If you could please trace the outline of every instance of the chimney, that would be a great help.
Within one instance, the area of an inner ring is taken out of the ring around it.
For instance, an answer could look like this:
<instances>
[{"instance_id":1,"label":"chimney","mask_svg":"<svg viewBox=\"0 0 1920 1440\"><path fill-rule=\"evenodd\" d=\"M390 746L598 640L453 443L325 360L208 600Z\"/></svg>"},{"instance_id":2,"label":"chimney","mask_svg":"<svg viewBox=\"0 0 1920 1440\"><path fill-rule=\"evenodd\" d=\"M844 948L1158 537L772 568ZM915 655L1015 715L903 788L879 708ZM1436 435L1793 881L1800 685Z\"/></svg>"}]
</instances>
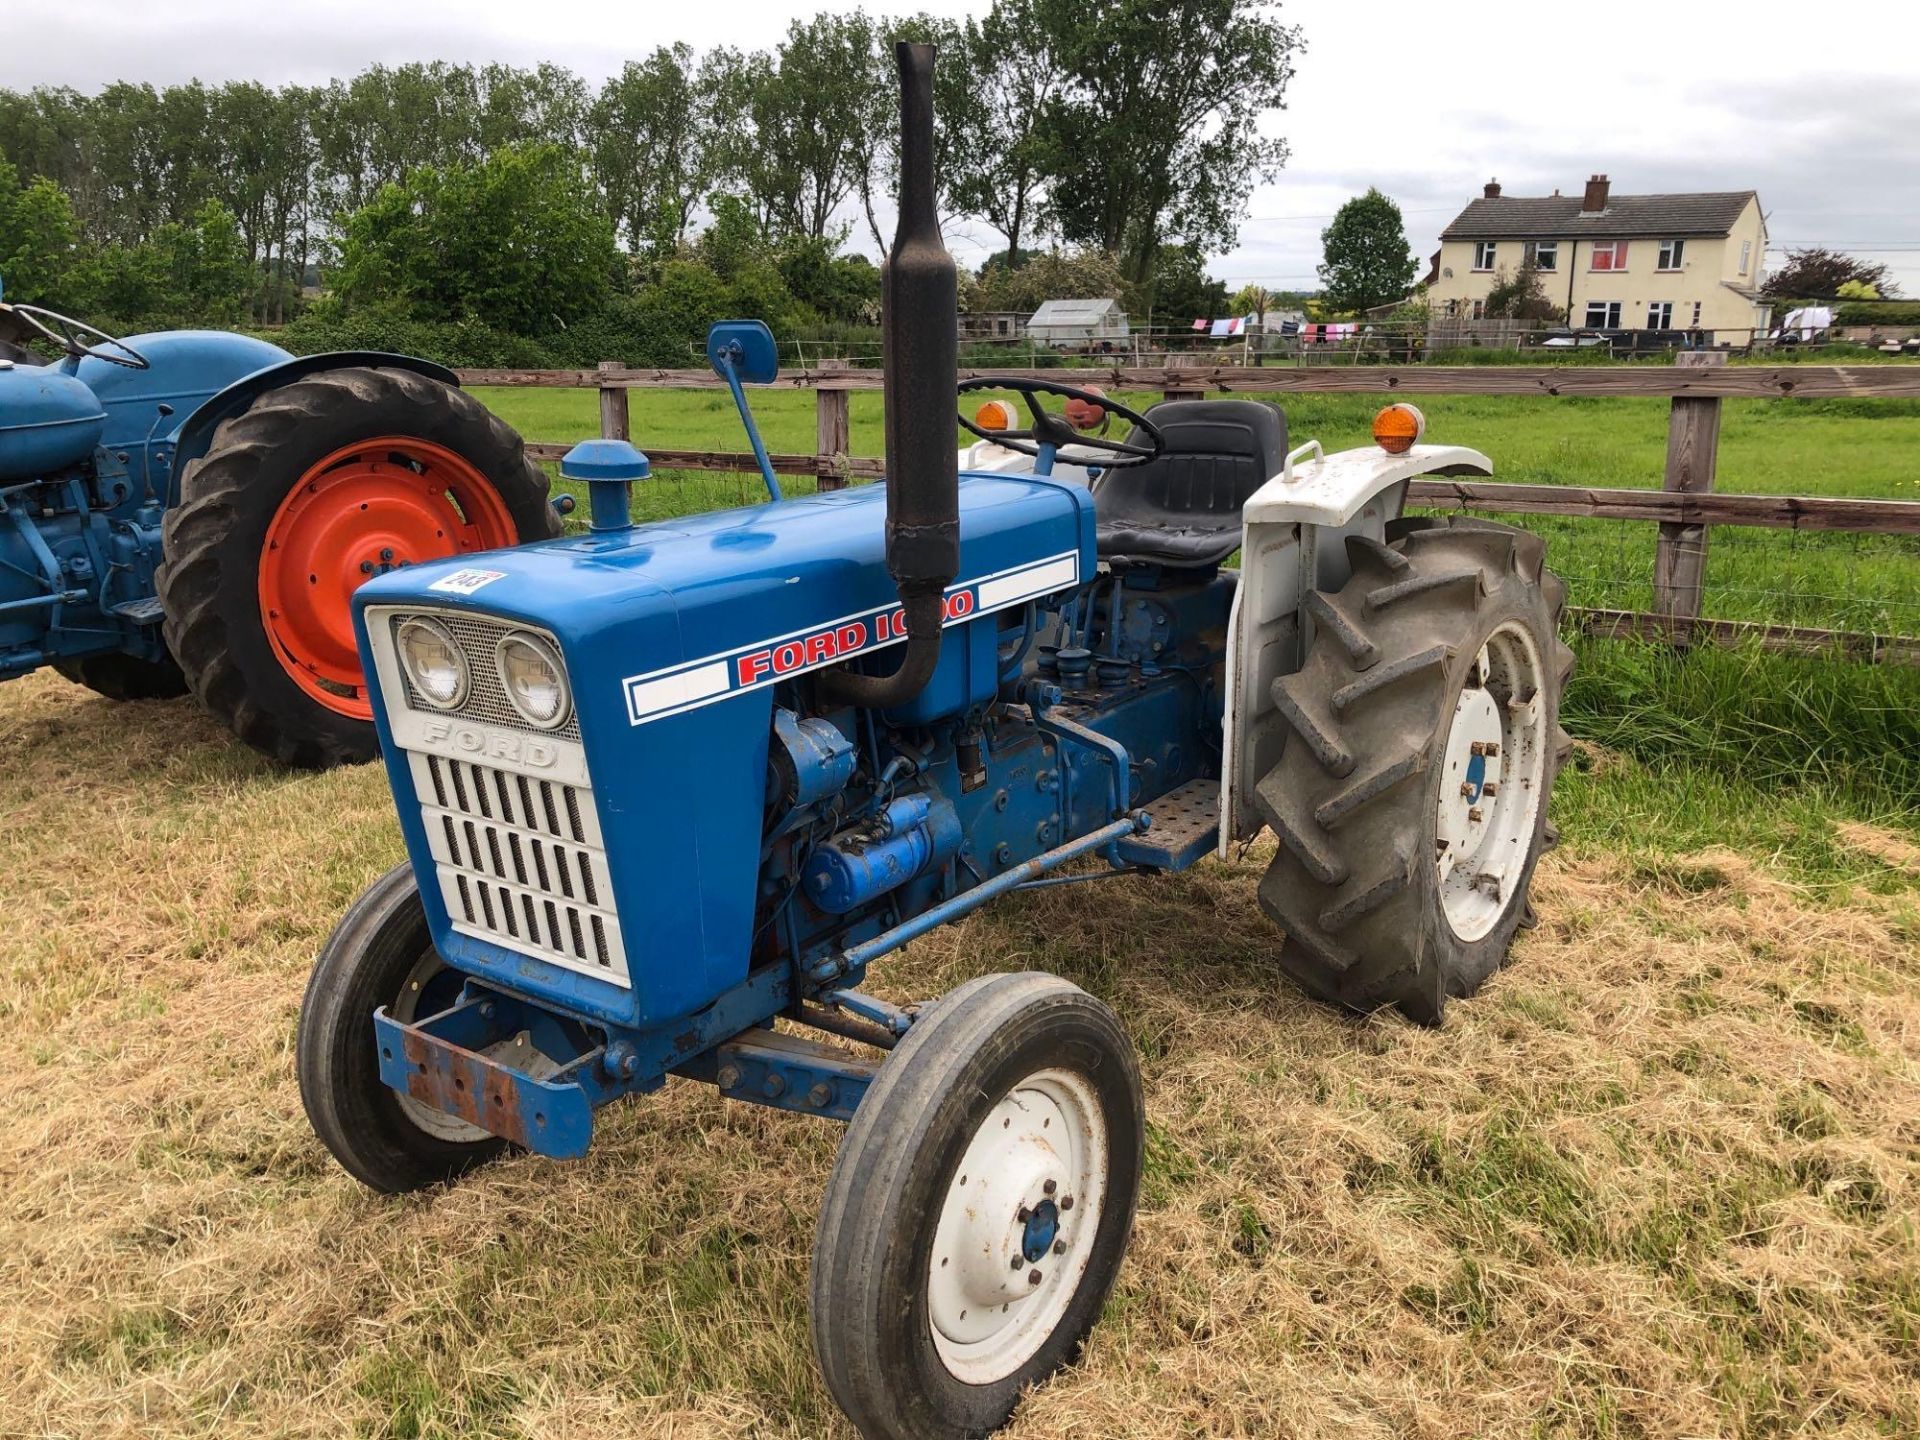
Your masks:
<instances>
[{"instance_id":1,"label":"chimney","mask_svg":"<svg viewBox=\"0 0 1920 1440\"><path fill-rule=\"evenodd\" d=\"M1589 179L1586 185L1582 209L1582 214L1597 214L1606 210L1609 196L1610 184L1607 176L1603 174L1594 174Z\"/></svg>"},{"instance_id":2,"label":"chimney","mask_svg":"<svg viewBox=\"0 0 1920 1440\"><path fill-rule=\"evenodd\" d=\"M1489 181L1483 188L1483 197L1489 199L1500 198L1502 192L1500 185L1496 178Z\"/></svg>"}]
</instances>

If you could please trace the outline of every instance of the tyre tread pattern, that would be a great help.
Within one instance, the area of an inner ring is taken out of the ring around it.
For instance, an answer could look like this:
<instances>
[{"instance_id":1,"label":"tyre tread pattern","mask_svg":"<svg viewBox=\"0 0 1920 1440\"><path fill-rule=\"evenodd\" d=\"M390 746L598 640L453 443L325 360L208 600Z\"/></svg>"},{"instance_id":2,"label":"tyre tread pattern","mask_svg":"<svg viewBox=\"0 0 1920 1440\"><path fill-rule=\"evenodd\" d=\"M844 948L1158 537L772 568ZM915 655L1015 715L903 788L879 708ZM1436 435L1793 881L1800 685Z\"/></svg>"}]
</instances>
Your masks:
<instances>
[{"instance_id":1,"label":"tyre tread pattern","mask_svg":"<svg viewBox=\"0 0 1920 1440\"><path fill-rule=\"evenodd\" d=\"M318 769L366 761L378 750L372 725L324 709L286 676L263 633L255 600L259 556L254 553L243 577L229 543L238 531L264 529L300 473L288 474L282 452L314 427L338 426L345 417L378 416L379 432L416 435L460 452L494 484L514 519L522 542L558 535L559 523L547 501L549 486L544 470L526 456L521 439L472 395L409 370L353 367L308 376L258 396L247 410L221 423L206 455L188 464L181 476L179 501L164 516L164 559L157 576L167 644L201 703L244 741L287 767Z\"/></svg>"},{"instance_id":2,"label":"tyre tread pattern","mask_svg":"<svg viewBox=\"0 0 1920 1440\"><path fill-rule=\"evenodd\" d=\"M1430 774L1456 689L1480 637L1508 618L1524 621L1540 642L1552 724L1544 779L1548 792L1571 743L1557 723L1559 699L1574 657L1557 633L1566 588L1545 566L1545 544L1532 534L1478 519L1419 517L1393 522L1386 541L1348 537L1354 575L1340 591L1311 598L1307 610L1320 622L1304 666L1272 684L1275 702L1290 730L1279 761L1255 787L1255 806L1281 842L1259 889L1260 904L1285 932L1280 967L1311 994L1363 1012L1394 1004L1416 1021L1438 1023L1447 997L1471 994L1502 961L1514 930L1532 915L1526 896L1534 859L1558 837L1544 812L1512 905L1486 940L1463 944L1442 919L1434 878ZM1352 641L1354 632L1365 633L1365 664Z\"/></svg>"}]
</instances>

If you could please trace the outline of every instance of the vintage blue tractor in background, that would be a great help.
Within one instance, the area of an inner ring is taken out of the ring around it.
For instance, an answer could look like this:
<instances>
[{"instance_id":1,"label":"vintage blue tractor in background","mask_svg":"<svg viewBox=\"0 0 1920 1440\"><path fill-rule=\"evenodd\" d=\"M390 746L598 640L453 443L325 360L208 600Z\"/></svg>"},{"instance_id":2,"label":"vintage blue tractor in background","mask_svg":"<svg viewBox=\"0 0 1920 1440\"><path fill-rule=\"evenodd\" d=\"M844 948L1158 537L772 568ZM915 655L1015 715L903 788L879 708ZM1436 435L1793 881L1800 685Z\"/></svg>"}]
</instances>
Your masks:
<instances>
[{"instance_id":1,"label":"vintage blue tractor in background","mask_svg":"<svg viewBox=\"0 0 1920 1440\"><path fill-rule=\"evenodd\" d=\"M354 1176L385 1192L428 1187L513 1147L566 1158L587 1151L597 1106L684 1076L738 1099L849 1122L819 1219L812 1276L814 1346L833 1397L870 1438L977 1436L1005 1421L1023 1388L1072 1358L1112 1286L1131 1228L1145 1142L1141 1076L1123 1025L1092 995L1047 974L987 974L925 1004L892 1004L859 988L875 960L1011 891L1181 870L1271 828L1280 840L1258 898L1278 924L1271 961L1311 994L1362 1010L1393 1005L1430 1024L1495 970L1521 924L1565 742L1556 711L1572 656L1556 635L1562 592L1535 537L1501 526L1402 519L1414 475L1490 470L1476 451L1422 443L1417 412L1389 406L1365 450L1289 449L1279 410L1238 400L1166 403L1145 412L1050 380L1004 382L1026 414L1000 409L963 475L953 452L955 274L934 218L931 47L903 45L901 224L884 285L887 484L799 498L760 506L633 527L628 492L647 464L625 441L586 441L562 468L588 482L594 528L577 537L384 575L354 594L375 719L410 858L357 900L320 955L303 1003L297 1043L301 1096L318 1135ZM717 326L708 353L747 411L740 384L774 378L774 346L763 326ZM1123 439L1084 431L1042 402L1050 395L1129 422Z\"/></svg>"},{"instance_id":2,"label":"vintage blue tractor in background","mask_svg":"<svg viewBox=\"0 0 1920 1440\"><path fill-rule=\"evenodd\" d=\"M321 766L372 758L377 743L347 601L366 578L407 565L559 534L543 471L525 458L518 436L458 388L453 373L428 362L388 354L330 354L297 359L272 344L240 335L182 330L117 339L69 317L0 299L0 680L48 666L114 700L153 699L193 692L243 739L288 765ZM35 346L59 352L53 364Z\"/></svg>"}]
</instances>

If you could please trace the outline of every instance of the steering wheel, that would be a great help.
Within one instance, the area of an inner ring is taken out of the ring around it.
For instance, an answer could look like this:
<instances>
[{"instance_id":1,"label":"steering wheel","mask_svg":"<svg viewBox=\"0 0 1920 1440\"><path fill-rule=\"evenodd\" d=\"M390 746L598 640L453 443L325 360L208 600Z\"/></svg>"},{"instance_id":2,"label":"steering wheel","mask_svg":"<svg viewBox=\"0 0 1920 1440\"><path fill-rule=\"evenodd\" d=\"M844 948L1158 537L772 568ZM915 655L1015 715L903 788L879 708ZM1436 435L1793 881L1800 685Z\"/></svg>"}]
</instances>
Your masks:
<instances>
[{"instance_id":1,"label":"steering wheel","mask_svg":"<svg viewBox=\"0 0 1920 1440\"><path fill-rule=\"evenodd\" d=\"M1158 427L1143 415L1101 393L1049 380L982 376L960 382L958 394L984 390L1008 390L1022 395L1032 420L1026 429L987 431L961 411L958 423L973 435L1021 454L1039 458L1042 446L1050 447L1057 457L1069 447L1099 452L1100 458L1093 463L1105 469L1144 465L1164 453L1164 436ZM1143 445L1079 431L1064 416L1041 409L1037 397L1048 393L1113 413L1128 421L1147 437L1148 444ZM1084 464L1089 462L1073 459L1065 463Z\"/></svg>"},{"instance_id":2,"label":"steering wheel","mask_svg":"<svg viewBox=\"0 0 1920 1440\"><path fill-rule=\"evenodd\" d=\"M150 361L143 354L121 340L85 323L36 306L13 305L8 308L39 336L62 347L73 358L89 357L135 370L151 369ZM83 343L83 337L91 337L100 344Z\"/></svg>"}]
</instances>

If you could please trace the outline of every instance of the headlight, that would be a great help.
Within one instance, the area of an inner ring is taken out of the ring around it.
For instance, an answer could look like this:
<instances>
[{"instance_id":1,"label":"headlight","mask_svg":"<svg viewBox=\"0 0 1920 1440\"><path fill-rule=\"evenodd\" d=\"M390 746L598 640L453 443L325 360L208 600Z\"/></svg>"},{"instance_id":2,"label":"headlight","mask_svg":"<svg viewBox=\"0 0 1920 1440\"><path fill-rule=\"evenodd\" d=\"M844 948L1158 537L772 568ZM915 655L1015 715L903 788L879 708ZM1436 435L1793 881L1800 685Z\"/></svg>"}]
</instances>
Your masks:
<instances>
[{"instance_id":1,"label":"headlight","mask_svg":"<svg viewBox=\"0 0 1920 1440\"><path fill-rule=\"evenodd\" d=\"M397 627L396 644L407 676L415 690L426 703L440 710L451 710L462 704L468 696L470 676L466 659L448 630L436 621L414 616Z\"/></svg>"},{"instance_id":2,"label":"headlight","mask_svg":"<svg viewBox=\"0 0 1920 1440\"><path fill-rule=\"evenodd\" d=\"M542 729L556 729L567 721L571 708L570 692L560 658L549 643L528 633L516 632L505 637L495 650L498 674L509 701L524 719Z\"/></svg>"}]
</instances>

